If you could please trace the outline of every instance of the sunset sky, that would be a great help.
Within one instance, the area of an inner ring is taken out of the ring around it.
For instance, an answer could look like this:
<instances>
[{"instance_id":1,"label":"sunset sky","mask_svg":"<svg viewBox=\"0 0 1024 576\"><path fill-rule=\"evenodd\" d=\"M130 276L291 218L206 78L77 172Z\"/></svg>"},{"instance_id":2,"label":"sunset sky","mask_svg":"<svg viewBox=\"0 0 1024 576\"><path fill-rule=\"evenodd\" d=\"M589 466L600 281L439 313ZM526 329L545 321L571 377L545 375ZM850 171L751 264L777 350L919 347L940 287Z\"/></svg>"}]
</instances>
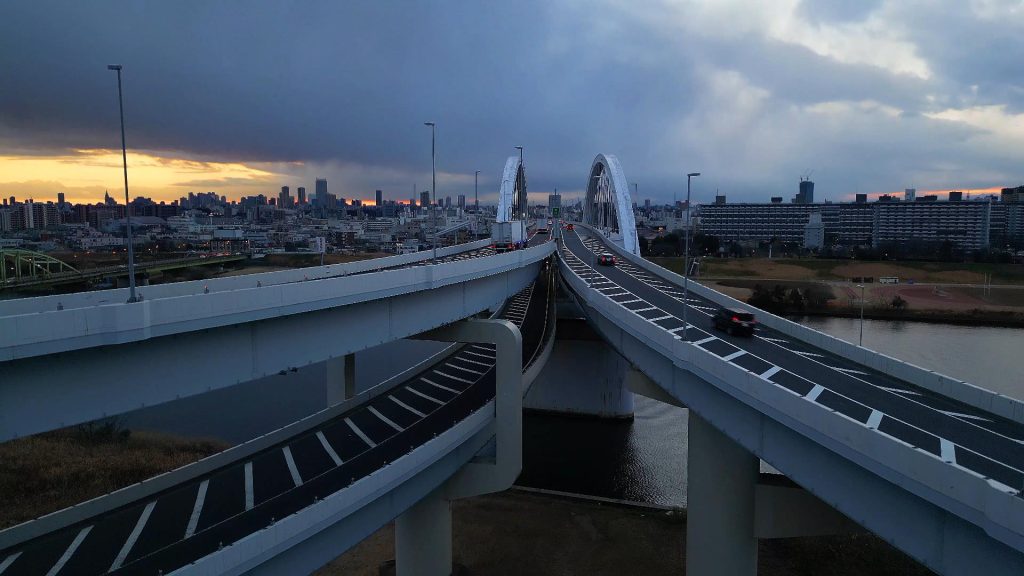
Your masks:
<instances>
[{"instance_id":1,"label":"sunset sky","mask_svg":"<svg viewBox=\"0 0 1024 576\"><path fill-rule=\"evenodd\" d=\"M875 195L916 187L921 194L959 189L976 195L1024 183L1020 150L1024 150L1024 9L1019 2L974 1L655 1L638 4L616 0L494 3L288 2L57 2L16 0L0 4L0 66L7 80L0 92L0 195L49 200L62 190L73 203L122 196L116 76L105 65L123 63L130 193L170 201L192 192L214 191L231 198L304 186L311 195L316 177L326 177L336 195L371 200L379 187L388 199L405 199L430 186L430 121L438 122L438 196L473 195L473 170L480 170L480 201L493 203L504 159L524 145L530 189L539 200L556 187L571 197L582 190L593 157L600 152L618 155L628 179L639 184L639 201L667 202L685 193L685 174L695 170L694 199L709 202L718 191L733 201L766 201L771 196L793 197L800 176L811 172L817 199L850 200L857 192Z\"/></svg>"}]
</instances>

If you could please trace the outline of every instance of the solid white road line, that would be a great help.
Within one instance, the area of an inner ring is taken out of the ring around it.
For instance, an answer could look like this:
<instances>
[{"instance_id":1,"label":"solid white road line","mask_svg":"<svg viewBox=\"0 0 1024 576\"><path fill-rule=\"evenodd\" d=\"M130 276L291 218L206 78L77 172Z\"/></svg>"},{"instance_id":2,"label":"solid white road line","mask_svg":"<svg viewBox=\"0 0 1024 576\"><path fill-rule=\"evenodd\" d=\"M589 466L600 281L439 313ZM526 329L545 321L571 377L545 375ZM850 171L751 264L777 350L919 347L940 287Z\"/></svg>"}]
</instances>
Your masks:
<instances>
[{"instance_id":1,"label":"solid white road line","mask_svg":"<svg viewBox=\"0 0 1024 576\"><path fill-rule=\"evenodd\" d=\"M410 412L422 418L427 415L401 401L401 400L392 395L387 396L395 403L400 406L404 408Z\"/></svg>"},{"instance_id":2,"label":"solid white road line","mask_svg":"<svg viewBox=\"0 0 1024 576\"><path fill-rule=\"evenodd\" d=\"M944 438L940 438L940 452L942 460L949 463L956 463L956 459L954 446L952 442Z\"/></svg>"},{"instance_id":3,"label":"solid white road line","mask_svg":"<svg viewBox=\"0 0 1024 576\"><path fill-rule=\"evenodd\" d=\"M850 374L867 375L867 373L859 370L850 369L846 368L834 367L830 367L835 370Z\"/></svg>"},{"instance_id":4,"label":"solid white road line","mask_svg":"<svg viewBox=\"0 0 1024 576\"><path fill-rule=\"evenodd\" d=\"M670 314L659 317L648 320L651 322L655 322L673 317L674 316Z\"/></svg>"},{"instance_id":5,"label":"solid white road line","mask_svg":"<svg viewBox=\"0 0 1024 576\"><path fill-rule=\"evenodd\" d=\"M685 330L688 326L693 326L691 325L685 325L677 328L671 329L667 331L672 334L676 334L677 332Z\"/></svg>"},{"instance_id":6,"label":"solid white road line","mask_svg":"<svg viewBox=\"0 0 1024 576\"><path fill-rule=\"evenodd\" d=\"M449 374L442 372L438 370L434 370L434 374L435 373L441 376L465 383L469 384L473 384L474 382L466 379Z\"/></svg>"},{"instance_id":7,"label":"solid white road line","mask_svg":"<svg viewBox=\"0 0 1024 576\"><path fill-rule=\"evenodd\" d=\"M644 309L633 310L634 313L644 312L647 311L655 310L658 308L654 306L650 306L652 307L642 308Z\"/></svg>"},{"instance_id":8,"label":"solid white road line","mask_svg":"<svg viewBox=\"0 0 1024 576\"><path fill-rule=\"evenodd\" d=\"M877 410L872 410L872 411L867 421L866 426L872 429L877 429L880 423L883 416L883 413Z\"/></svg>"},{"instance_id":9,"label":"solid white road line","mask_svg":"<svg viewBox=\"0 0 1024 576\"><path fill-rule=\"evenodd\" d=\"M782 339L770 337L762 336L757 336L761 339L776 343L788 343L788 341Z\"/></svg>"},{"instance_id":10,"label":"solid white road line","mask_svg":"<svg viewBox=\"0 0 1024 576\"><path fill-rule=\"evenodd\" d=\"M760 377L767 380L777 373L783 369L778 366L773 366L767 370L760 375Z\"/></svg>"},{"instance_id":11,"label":"solid white road line","mask_svg":"<svg viewBox=\"0 0 1024 576\"><path fill-rule=\"evenodd\" d=\"M473 374L478 376L483 374L483 372L455 365L449 362L446 362L445 365L452 368Z\"/></svg>"},{"instance_id":12,"label":"solid white road line","mask_svg":"<svg viewBox=\"0 0 1024 576\"><path fill-rule=\"evenodd\" d=\"M698 341L694 342L694 346L695 345L699 346L717 339L717 337L715 336L710 336L708 337Z\"/></svg>"},{"instance_id":13,"label":"solid white road line","mask_svg":"<svg viewBox=\"0 0 1024 576\"><path fill-rule=\"evenodd\" d=\"M921 393L914 391L897 388L881 386L875 386L879 389L898 394L907 394L916 396L920 396Z\"/></svg>"},{"instance_id":14,"label":"solid white road line","mask_svg":"<svg viewBox=\"0 0 1024 576\"><path fill-rule=\"evenodd\" d=\"M428 384L443 390L450 392L454 394L460 394L460 392L451 388L445 386L434 382L424 377L420 379Z\"/></svg>"},{"instance_id":15,"label":"solid white road line","mask_svg":"<svg viewBox=\"0 0 1024 576\"><path fill-rule=\"evenodd\" d=\"M396 423L391 420L381 413L375 408L372 406L368 406L367 409L381 420L398 432L405 430Z\"/></svg>"},{"instance_id":16,"label":"solid white road line","mask_svg":"<svg viewBox=\"0 0 1024 576\"><path fill-rule=\"evenodd\" d=\"M324 435L322 431L318 431L316 435L322 446L331 458L336 467L342 465L342 461Z\"/></svg>"},{"instance_id":17,"label":"solid white road line","mask_svg":"<svg viewBox=\"0 0 1024 576\"><path fill-rule=\"evenodd\" d=\"M816 353L792 350L790 351L793 352L802 356L809 357L813 357L822 358L825 356L824 355Z\"/></svg>"},{"instance_id":18,"label":"solid white road line","mask_svg":"<svg viewBox=\"0 0 1024 576\"><path fill-rule=\"evenodd\" d=\"M297 487L301 485L303 481L297 469L289 446L284 446L282 449L286 462L294 484Z\"/></svg>"},{"instance_id":19,"label":"solid white road line","mask_svg":"<svg viewBox=\"0 0 1024 576\"><path fill-rule=\"evenodd\" d=\"M494 360L494 357L479 353L467 350L464 353L482 358L484 358L490 360Z\"/></svg>"},{"instance_id":20,"label":"solid white road line","mask_svg":"<svg viewBox=\"0 0 1024 576\"><path fill-rule=\"evenodd\" d=\"M992 422L991 419L980 416L963 413L953 411L937 410L944 414L952 417L973 420L977 421Z\"/></svg>"},{"instance_id":21,"label":"solid white road line","mask_svg":"<svg viewBox=\"0 0 1024 576\"><path fill-rule=\"evenodd\" d=\"M195 533L197 526L203 507L208 487L209 480L203 480L199 486L196 498L192 512L186 529L184 538L186 539L190 537Z\"/></svg>"},{"instance_id":22,"label":"solid white road line","mask_svg":"<svg viewBox=\"0 0 1024 576\"><path fill-rule=\"evenodd\" d=\"M21 550L6 557L3 562L0 562L0 575L22 554Z\"/></svg>"},{"instance_id":23,"label":"solid white road line","mask_svg":"<svg viewBox=\"0 0 1024 576\"><path fill-rule=\"evenodd\" d=\"M253 464L251 460L244 465L245 506L245 510L251 510L254 506L253 472Z\"/></svg>"},{"instance_id":24,"label":"solid white road line","mask_svg":"<svg viewBox=\"0 0 1024 576\"><path fill-rule=\"evenodd\" d=\"M444 405L444 402L421 392L415 389L410 386L407 386L407 390L408 390L412 393L425 399L433 402L439 405Z\"/></svg>"},{"instance_id":25,"label":"solid white road line","mask_svg":"<svg viewBox=\"0 0 1024 576\"><path fill-rule=\"evenodd\" d=\"M47 573L46 576L55 576L61 570L77 549L93 527L91 525L82 529L68 547L63 554L54 565Z\"/></svg>"},{"instance_id":26,"label":"solid white road line","mask_svg":"<svg viewBox=\"0 0 1024 576\"><path fill-rule=\"evenodd\" d=\"M376 446L376 443L372 440L349 418L345 418L344 420L351 430L371 448Z\"/></svg>"},{"instance_id":27,"label":"solid white road line","mask_svg":"<svg viewBox=\"0 0 1024 576\"><path fill-rule=\"evenodd\" d=\"M824 390L823 386L816 384L805 396L808 400L815 401L817 398Z\"/></svg>"},{"instance_id":28,"label":"solid white road line","mask_svg":"<svg viewBox=\"0 0 1024 576\"><path fill-rule=\"evenodd\" d=\"M153 500L147 504L139 518L134 528L125 542L111 566L109 571L113 571L118 569L122 566L124 562L148 521L148 520L157 501Z\"/></svg>"},{"instance_id":29,"label":"solid white road line","mask_svg":"<svg viewBox=\"0 0 1024 576\"><path fill-rule=\"evenodd\" d=\"M636 299L625 301L618 303L621 305L629 304L638 302L642 302L643 300L639 298L636 298Z\"/></svg>"},{"instance_id":30,"label":"solid white road line","mask_svg":"<svg viewBox=\"0 0 1024 576\"><path fill-rule=\"evenodd\" d=\"M725 361L730 361L743 355L746 354L746 350L738 350L730 354L721 358Z\"/></svg>"}]
</instances>

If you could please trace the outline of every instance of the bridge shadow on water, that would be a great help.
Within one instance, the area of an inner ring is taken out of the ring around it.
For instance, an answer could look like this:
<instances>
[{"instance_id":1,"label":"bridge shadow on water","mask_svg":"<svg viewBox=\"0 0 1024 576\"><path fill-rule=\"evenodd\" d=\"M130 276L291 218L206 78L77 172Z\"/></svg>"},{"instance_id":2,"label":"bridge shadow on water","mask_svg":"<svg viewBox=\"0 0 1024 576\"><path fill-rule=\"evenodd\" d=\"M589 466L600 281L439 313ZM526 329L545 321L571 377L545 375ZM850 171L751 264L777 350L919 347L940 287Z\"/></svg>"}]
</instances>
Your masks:
<instances>
[{"instance_id":1,"label":"bridge shadow on water","mask_svg":"<svg viewBox=\"0 0 1024 576\"><path fill-rule=\"evenodd\" d=\"M547 413L529 412L524 415L524 466L517 483L522 486L679 507L684 507L686 502L685 480L686 476L687 410L637 396L635 402L635 416L633 420L578 417Z\"/></svg>"}]
</instances>

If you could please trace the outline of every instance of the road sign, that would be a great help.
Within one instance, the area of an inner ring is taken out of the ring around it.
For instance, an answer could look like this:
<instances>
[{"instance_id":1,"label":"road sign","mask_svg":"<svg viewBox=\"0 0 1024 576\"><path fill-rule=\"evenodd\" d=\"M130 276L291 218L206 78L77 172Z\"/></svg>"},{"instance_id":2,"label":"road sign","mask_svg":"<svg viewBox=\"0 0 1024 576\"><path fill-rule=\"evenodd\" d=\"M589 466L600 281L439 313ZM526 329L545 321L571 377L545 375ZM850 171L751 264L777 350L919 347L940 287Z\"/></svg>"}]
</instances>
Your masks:
<instances>
[{"instance_id":1,"label":"road sign","mask_svg":"<svg viewBox=\"0 0 1024 576\"><path fill-rule=\"evenodd\" d=\"M553 207L552 210L552 216L555 217L559 217L560 215L560 207Z\"/></svg>"}]
</instances>

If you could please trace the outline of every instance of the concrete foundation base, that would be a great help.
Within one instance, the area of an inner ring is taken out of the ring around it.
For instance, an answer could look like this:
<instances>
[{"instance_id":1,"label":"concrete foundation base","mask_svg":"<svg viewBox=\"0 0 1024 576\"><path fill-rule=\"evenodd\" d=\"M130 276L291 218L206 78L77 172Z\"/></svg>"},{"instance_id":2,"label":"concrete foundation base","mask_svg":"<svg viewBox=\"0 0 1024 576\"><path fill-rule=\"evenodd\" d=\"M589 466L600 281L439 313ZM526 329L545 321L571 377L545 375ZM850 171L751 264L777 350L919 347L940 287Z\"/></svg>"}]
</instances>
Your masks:
<instances>
[{"instance_id":1,"label":"concrete foundation base","mask_svg":"<svg viewBox=\"0 0 1024 576\"><path fill-rule=\"evenodd\" d=\"M541 411L611 418L632 418L634 410L633 394L626 385L626 376L631 365L594 333L584 320L559 318L556 330L556 338L550 358L533 383L524 400L524 408Z\"/></svg>"}]
</instances>

